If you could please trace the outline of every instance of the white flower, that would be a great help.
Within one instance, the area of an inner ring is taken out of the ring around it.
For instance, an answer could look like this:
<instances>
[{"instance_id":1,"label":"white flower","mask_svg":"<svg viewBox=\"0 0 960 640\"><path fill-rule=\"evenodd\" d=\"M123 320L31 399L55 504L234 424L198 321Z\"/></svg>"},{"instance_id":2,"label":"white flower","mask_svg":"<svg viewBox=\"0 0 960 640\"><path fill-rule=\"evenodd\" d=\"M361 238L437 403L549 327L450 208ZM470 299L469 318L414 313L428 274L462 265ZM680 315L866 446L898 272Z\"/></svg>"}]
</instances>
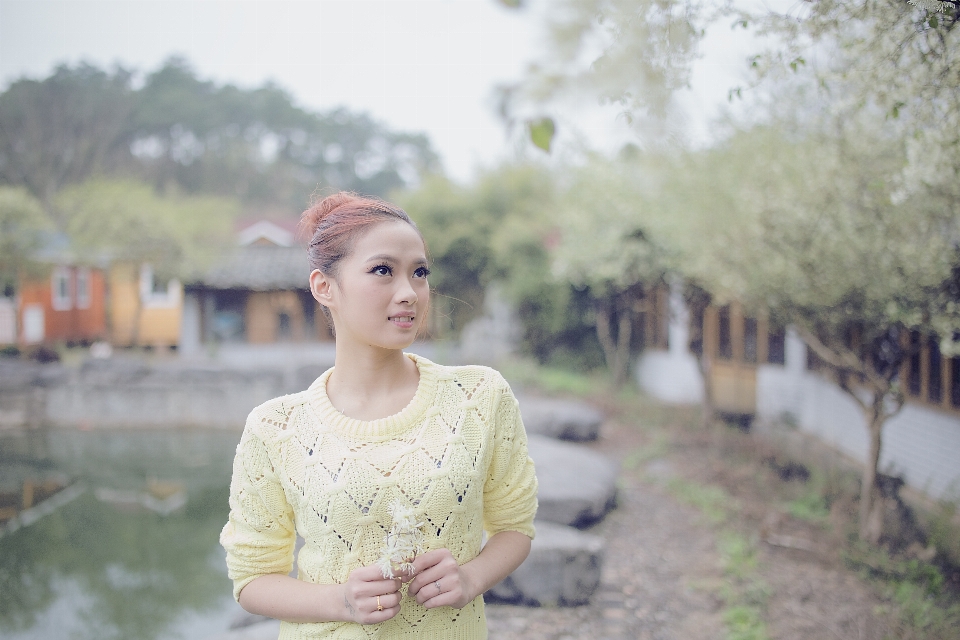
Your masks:
<instances>
[{"instance_id":1,"label":"white flower","mask_svg":"<svg viewBox=\"0 0 960 640\"><path fill-rule=\"evenodd\" d=\"M923 9L929 12L944 12L947 7L947 3L940 0L908 0L908 3L921 9Z\"/></svg>"},{"instance_id":2,"label":"white flower","mask_svg":"<svg viewBox=\"0 0 960 640\"><path fill-rule=\"evenodd\" d=\"M385 544L377 564L385 578L393 578L400 574L412 574L414 570L412 560L423 552L424 537L422 531L423 523L418 521L412 508L405 506L400 500L396 500L388 507L393 519L391 528L385 537Z\"/></svg>"}]
</instances>

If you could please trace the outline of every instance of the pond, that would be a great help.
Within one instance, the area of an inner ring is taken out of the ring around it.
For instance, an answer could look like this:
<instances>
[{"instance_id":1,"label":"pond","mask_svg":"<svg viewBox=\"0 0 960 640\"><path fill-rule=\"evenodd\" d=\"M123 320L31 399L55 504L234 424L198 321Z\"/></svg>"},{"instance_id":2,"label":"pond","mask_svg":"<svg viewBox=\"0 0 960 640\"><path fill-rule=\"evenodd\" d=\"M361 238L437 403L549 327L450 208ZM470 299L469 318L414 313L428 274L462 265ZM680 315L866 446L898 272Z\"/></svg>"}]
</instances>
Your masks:
<instances>
[{"instance_id":1,"label":"pond","mask_svg":"<svg viewBox=\"0 0 960 640\"><path fill-rule=\"evenodd\" d=\"M233 600L218 535L227 517L227 502L232 459L240 433L231 431L171 429L163 430L76 430L41 429L13 434L0 434L0 490L6 497L22 492L22 502L34 505L0 526L0 637L11 640L166 639L202 640L224 632L241 611Z\"/></svg>"}]
</instances>

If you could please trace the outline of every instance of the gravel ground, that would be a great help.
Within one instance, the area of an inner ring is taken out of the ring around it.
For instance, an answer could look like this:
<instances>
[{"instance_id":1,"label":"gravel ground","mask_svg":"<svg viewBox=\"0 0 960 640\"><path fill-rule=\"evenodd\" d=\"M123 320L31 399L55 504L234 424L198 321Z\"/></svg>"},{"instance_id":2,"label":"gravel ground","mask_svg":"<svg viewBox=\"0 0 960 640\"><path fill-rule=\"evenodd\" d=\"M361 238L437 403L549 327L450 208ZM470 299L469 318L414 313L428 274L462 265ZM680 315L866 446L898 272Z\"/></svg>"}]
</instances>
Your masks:
<instances>
[{"instance_id":1,"label":"gravel ground","mask_svg":"<svg viewBox=\"0 0 960 640\"><path fill-rule=\"evenodd\" d=\"M762 620L768 637L780 640L799 640L829 638L880 640L889 636L890 628L881 612L883 603L857 576L838 561L834 542L826 529L778 518L777 530L810 542L812 549L800 550L762 543L765 517L777 511L766 492L753 490L757 469L734 468L712 452L718 450L716 437L668 429L671 442L667 450L652 443L658 436L629 425L607 422L598 442L589 446L618 460L645 460L653 449L664 453L641 464L626 463L620 477L617 509L590 531L606 539L603 576L600 587L589 605L573 608L530 608L488 604L487 613L491 640L627 639L676 640L721 639L729 636L722 619L728 605L723 596L732 589L718 550L718 537L731 530L754 542L756 565L750 579L763 586ZM739 518L722 526L710 523L698 510L680 503L668 489L668 481L673 478L722 486L736 501Z\"/></svg>"}]
</instances>

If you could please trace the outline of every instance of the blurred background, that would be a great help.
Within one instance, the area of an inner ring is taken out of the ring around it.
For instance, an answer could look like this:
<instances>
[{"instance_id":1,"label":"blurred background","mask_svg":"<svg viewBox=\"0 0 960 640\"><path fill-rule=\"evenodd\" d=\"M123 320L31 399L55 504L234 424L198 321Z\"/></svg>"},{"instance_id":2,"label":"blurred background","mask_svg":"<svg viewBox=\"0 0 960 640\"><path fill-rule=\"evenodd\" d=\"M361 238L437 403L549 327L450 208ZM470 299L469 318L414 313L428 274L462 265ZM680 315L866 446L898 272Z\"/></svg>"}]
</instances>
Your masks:
<instances>
[{"instance_id":1,"label":"blurred background","mask_svg":"<svg viewBox=\"0 0 960 640\"><path fill-rule=\"evenodd\" d=\"M781 2L662 0L180 1L0 0L0 636L20 639L70 637L211 638L237 618L219 547L233 450L247 411L268 398L302 389L334 361L331 331L305 286L308 269L296 221L312 197L343 189L384 197L406 208L428 239L434 292L428 329L414 350L443 363L490 363L532 391L586 395L616 413L627 396L699 411L694 430L723 425L775 439L812 438L844 459L856 475L844 540L893 554L857 564L917 587L885 600L894 610L943 612L900 637L939 637L958 617L960 456L960 74L956 1ZM820 484L813 499L825 514L841 490ZM893 562L920 563L934 573L888 570Z\"/></svg>"}]
</instances>

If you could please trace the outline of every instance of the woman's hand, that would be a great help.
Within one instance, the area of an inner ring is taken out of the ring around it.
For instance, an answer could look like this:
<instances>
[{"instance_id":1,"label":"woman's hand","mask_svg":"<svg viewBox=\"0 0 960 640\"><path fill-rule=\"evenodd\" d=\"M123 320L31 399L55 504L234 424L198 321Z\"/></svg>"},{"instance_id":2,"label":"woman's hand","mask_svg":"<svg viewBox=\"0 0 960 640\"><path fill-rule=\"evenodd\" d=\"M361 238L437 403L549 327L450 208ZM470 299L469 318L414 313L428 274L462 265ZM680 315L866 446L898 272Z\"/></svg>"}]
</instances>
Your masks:
<instances>
[{"instance_id":1,"label":"woman's hand","mask_svg":"<svg viewBox=\"0 0 960 640\"><path fill-rule=\"evenodd\" d=\"M416 571L408 587L408 593L416 598L417 602L429 609L441 606L450 606L458 609L464 607L479 594L470 583L468 573L463 570L448 549L442 548L425 553L413 561Z\"/></svg>"},{"instance_id":2,"label":"woman's hand","mask_svg":"<svg viewBox=\"0 0 960 640\"><path fill-rule=\"evenodd\" d=\"M362 624L374 624L393 618L400 610L401 595L399 591L401 584L400 579L384 579L379 567L372 565L354 570L342 587L342 598L346 619Z\"/></svg>"}]
</instances>

